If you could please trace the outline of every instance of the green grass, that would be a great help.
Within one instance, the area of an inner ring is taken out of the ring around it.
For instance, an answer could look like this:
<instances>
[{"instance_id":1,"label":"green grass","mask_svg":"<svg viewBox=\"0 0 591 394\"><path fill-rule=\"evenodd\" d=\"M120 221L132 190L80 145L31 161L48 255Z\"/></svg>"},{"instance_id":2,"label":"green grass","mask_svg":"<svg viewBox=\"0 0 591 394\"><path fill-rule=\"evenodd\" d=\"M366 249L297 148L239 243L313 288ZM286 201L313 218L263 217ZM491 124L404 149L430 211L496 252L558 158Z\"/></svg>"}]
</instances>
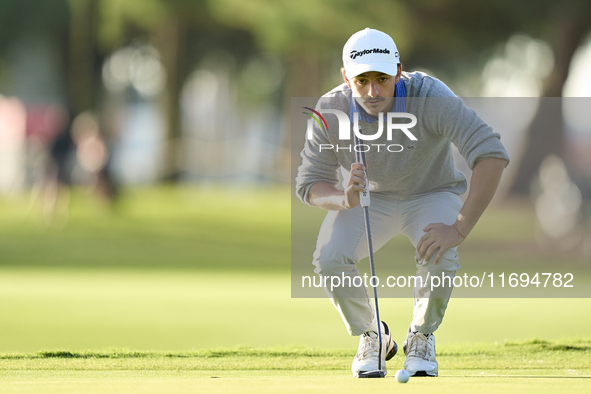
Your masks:
<instances>
[{"instance_id":1,"label":"green grass","mask_svg":"<svg viewBox=\"0 0 591 394\"><path fill-rule=\"evenodd\" d=\"M50 393L157 392L308 392L413 391L425 389L441 392L579 392L590 391L590 299L452 299L437 338L441 379L413 379L406 386L395 383L392 372L401 367L403 359L398 356L389 364L389 379L361 381L350 378L349 369L358 339L348 336L339 317L328 300L290 298L290 235L297 234L293 257L309 260L323 212L298 204L290 208L290 193L285 188L256 191L164 187L126 190L117 211L111 212L91 203L80 191L74 193L68 225L64 228L44 227L37 208L28 213L28 197L0 201L0 392ZM461 251L463 267L521 262L544 265L580 264L581 257L575 253L548 253L537 248L533 234L535 222L531 210L508 205L487 212ZM380 312L400 345L412 316L412 298L380 299ZM413 248L404 238L396 238L375 256L380 265L389 260L412 262ZM290 210L299 220L290 228Z\"/></svg>"},{"instance_id":2,"label":"green grass","mask_svg":"<svg viewBox=\"0 0 591 394\"><path fill-rule=\"evenodd\" d=\"M0 264L5 266L90 267L122 267L141 268L146 267L189 268L223 270L243 270L288 271L290 267L290 233L289 192L282 188L256 192L252 190L231 190L162 187L158 188L139 188L125 190L116 211L109 211L89 200L82 191L74 190L67 227L58 229L45 226L37 206L30 210L28 196L24 195L17 199L0 201L0 246L3 254Z\"/></svg>"},{"instance_id":3,"label":"green grass","mask_svg":"<svg viewBox=\"0 0 591 394\"><path fill-rule=\"evenodd\" d=\"M370 379L356 380L339 371L311 371L135 371L46 371L29 373L25 371L17 371L10 374L8 379L0 384L3 393L166 393L341 393L415 393L421 391L444 393L549 393L590 393L589 377L558 375L552 370L545 370L540 374L505 374L503 370L488 371L486 375L456 369L453 374L435 379L423 378L412 379L406 384L399 384L390 375L385 379Z\"/></svg>"},{"instance_id":4,"label":"green grass","mask_svg":"<svg viewBox=\"0 0 591 394\"><path fill-rule=\"evenodd\" d=\"M327 350L308 348L282 348L262 349L236 348L173 353L116 351L106 352L43 352L32 354L0 354L0 389L4 392L33 392L36 388L48 392L75 392L81 389L85 392L192 392L197 389L201 392L223 393L228 392L252 393L267 392L326 392L355 393L360 391L385 392L395 389L401 392L433 389L439 392L498 392L502 390L549 393L558 392L589 392L591 388L591 341L558 341L552 342L536 340L514 343L441 346L439 350L440 378L412 378L408 384L402 386L393 380L394 371L402 367L403 357L397 356L388 363L390 374L383 380L354 380L349 373L351 354L349 350Z\"/></svg>"},{"instance_id":5,"label":"green grass","mask_svg":"<svg viewBox=\"0 0 591 394\"><path fill-rule=\"evenodd\" d=\"M324 349L347 348L354 352L358 339L348 335L339 316L328 299L290 299L289 273L202 271L155 268L151 269L2 267L0 275L0 353L63 349L68 351L101 350L112 348L128 348L135 351L184 351L244 345L258 348L301 345ZM591 307L590 299L455 299L450 302L444 323L437 333L438 344L446 345L461 343L489 343L541 338L551 340L575 337L589 337L585 328L591 326L591 314L583 313ZM380 300L382 318L388 323L396 341L402 342L412 315L412 298L384 299ZM572 329L574 321L580 329Z\"/></svg>"}]
</instances>

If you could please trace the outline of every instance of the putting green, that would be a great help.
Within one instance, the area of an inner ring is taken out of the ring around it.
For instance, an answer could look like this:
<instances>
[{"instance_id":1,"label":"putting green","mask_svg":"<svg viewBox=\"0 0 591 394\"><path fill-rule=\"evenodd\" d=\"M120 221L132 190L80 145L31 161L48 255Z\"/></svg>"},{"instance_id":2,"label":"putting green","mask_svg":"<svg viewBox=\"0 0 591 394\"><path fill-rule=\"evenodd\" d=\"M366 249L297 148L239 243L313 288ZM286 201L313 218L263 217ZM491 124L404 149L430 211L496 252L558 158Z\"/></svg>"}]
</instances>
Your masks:
<instances>
[{"instance_id":1,"label":"putting green","mask_svg":"<svg viewBox=\"0 0 591 394\"><path fill-rule=\"evenodd\" d=\"M580 393L591 391L591 361L589 357L590 341L553 342L531 341L501 345L473 345L458 347L444 347L440 353L439 361L441 366L439 378L413 378L406 384L399 384L392 377L403 361L399 355L388 363L390 374L384 379L353 379L348 370L350 359L345 351L279 348L262 350L237 349L177 353L97 352L32 354L15 356L1 355L0 360L0 391L8 393L72 393L76 392L95 393L109 392L116 393L177 393L192 392L225 393L229 392L252 393L299 393L303 391L311 393L339 392L352 393L369 390L373 392L409 392L424 389L445 393L494 392L498 391L549 393L566 391Z\"/></svg>"},{"instance_id":2,"label":"putting green","mask_svg":"<svg viewBox=\"0 0 591 394\"><path fill-rule=\"evenodd\" d=\"M415 393L419 390L434 390L438 393L497 393L501 392L516 393L534 392L543 394L564 392L575 393L591 393L591 377L565 376L557 375L555 370L546 370L549 376L529 375L525 371L515 370L511 376L499 371L490 371L485 375L474 374L472 371L456 370L453 375L436 378L412 378L407 384L399 384L390 375L384 379L371 379L357 380L336 371L259 371L255 372L247 371L220 372L216 371L133 371L18 371L3 375L0 379L0 389L4 393L114 393L236 393L331 393L356 394L360 392L385 393L395 392L404 393Z\"/></svg>"}]
</instances>

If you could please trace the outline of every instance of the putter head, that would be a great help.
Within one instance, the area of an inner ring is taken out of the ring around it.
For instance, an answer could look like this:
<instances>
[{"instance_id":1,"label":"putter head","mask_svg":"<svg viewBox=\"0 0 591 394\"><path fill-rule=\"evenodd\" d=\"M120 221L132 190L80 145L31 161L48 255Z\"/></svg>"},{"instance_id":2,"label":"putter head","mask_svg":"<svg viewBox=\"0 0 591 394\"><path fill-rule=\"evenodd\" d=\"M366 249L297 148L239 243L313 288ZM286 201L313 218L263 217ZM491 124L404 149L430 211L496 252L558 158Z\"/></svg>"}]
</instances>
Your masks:
<instances>
[{"instance_id":1,"label":"putter head","mask_svg":"<svg viewBox=\"0 0 591 394\"><path fill-rule=\"evenodd\" d=\"M385 372L380 370L375 370L377 371L369 371L359 372L358 377L359 378L385 378L386 374Z\"/></svg>"}]
</instances>

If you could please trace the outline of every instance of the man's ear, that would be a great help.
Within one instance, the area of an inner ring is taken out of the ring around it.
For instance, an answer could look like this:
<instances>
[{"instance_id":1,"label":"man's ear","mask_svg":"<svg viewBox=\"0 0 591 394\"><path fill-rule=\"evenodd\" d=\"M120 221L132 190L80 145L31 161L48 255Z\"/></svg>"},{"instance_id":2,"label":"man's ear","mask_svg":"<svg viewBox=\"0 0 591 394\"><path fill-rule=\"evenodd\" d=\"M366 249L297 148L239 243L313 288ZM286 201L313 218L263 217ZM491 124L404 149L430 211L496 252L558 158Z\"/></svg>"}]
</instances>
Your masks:
<instances>
[{"instance_id":1,"label":"man's ear","mask_svg":"<svg viewBox=\"0 0 591 394\"><path fill-rule=\"evenodd\" d=\"M398 83L400 79L402 70L401 65L402 64L398 64L397 71L396 80L395 78L395 83Z\"/></svg>"},{"instance_id":2,"label":"man's ear","mask_svg":"<svg viewBox=\"0 0 591 394\"><path fill-rule=\"evenodd\" d=\"M350 89L351 87L350 82L346 76L346 72L343 66L341 69L342 76L344 80L344 81L347 85Z\"/></svg>"}]
</instances>

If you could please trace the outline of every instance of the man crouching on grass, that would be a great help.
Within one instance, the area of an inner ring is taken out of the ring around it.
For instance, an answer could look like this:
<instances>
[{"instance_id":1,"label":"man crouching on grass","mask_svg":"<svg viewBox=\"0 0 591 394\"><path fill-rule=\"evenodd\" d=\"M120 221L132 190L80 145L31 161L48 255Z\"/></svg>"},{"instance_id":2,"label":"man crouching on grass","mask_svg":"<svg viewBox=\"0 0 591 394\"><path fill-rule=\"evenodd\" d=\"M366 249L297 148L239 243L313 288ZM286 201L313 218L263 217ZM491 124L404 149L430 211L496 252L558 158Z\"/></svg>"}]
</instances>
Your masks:
<instances>
[{"instance_id":1,"label":"man crouching on grass","mask_svg":"<svg viewBox=\"0 0 591 394\"><path fill-rule=\"evenodd\" d=\"M357 115L360 132L367 136L378 135L389 112L421 114L412 132L417 141L412 141L403 133L392 134L384 133L371 144L398 144L403 148L396 153L373 149L365 153L369 171L369 189L372 193L370 216L374 249L377 250L397 234L405 234L416 248L417 277L453 277L459 268L457 248L469 234L493 197L509 158L498 133L494 132L442 82L422 72L403 72L396 46L391 37L380 31L367 28L354 34L344 46L342 75L345 82L324 95L315 110L336 109L349 115L352 123ZM339 149L339 126L336 116L325 116L328 126L325 130L317 127L301 153L302 161L296 181L296 194L305 203L329 211L322 225L313 257L316 273L322 276L360 276L356 264L368 255L364 221L359 195L368 181L365 175L366 168L356 160L355 150ZM396 352L397 347L386 324L376 321L375 312L365 287L342 286L331 289L327 286L325 290L342 318L349 333L361 337L358 351L352 363L353 376L378 369L378 324L382 325L382 367ZM406 357L404 367L411 376L438 376L434 332L442 322L453 286L443 287L435 296L428 282L416 281L414 289L414 314L403 347ZM459 196L467 191L466 176L456 169L453 162L452 143L456 146L473 171L470 191L464 204ZM417 103L406 97L437 98L425 111L414 107ZM339 182L338 171L344 176L343 191L336 188Z\"/></svg>"}]
</instances>

